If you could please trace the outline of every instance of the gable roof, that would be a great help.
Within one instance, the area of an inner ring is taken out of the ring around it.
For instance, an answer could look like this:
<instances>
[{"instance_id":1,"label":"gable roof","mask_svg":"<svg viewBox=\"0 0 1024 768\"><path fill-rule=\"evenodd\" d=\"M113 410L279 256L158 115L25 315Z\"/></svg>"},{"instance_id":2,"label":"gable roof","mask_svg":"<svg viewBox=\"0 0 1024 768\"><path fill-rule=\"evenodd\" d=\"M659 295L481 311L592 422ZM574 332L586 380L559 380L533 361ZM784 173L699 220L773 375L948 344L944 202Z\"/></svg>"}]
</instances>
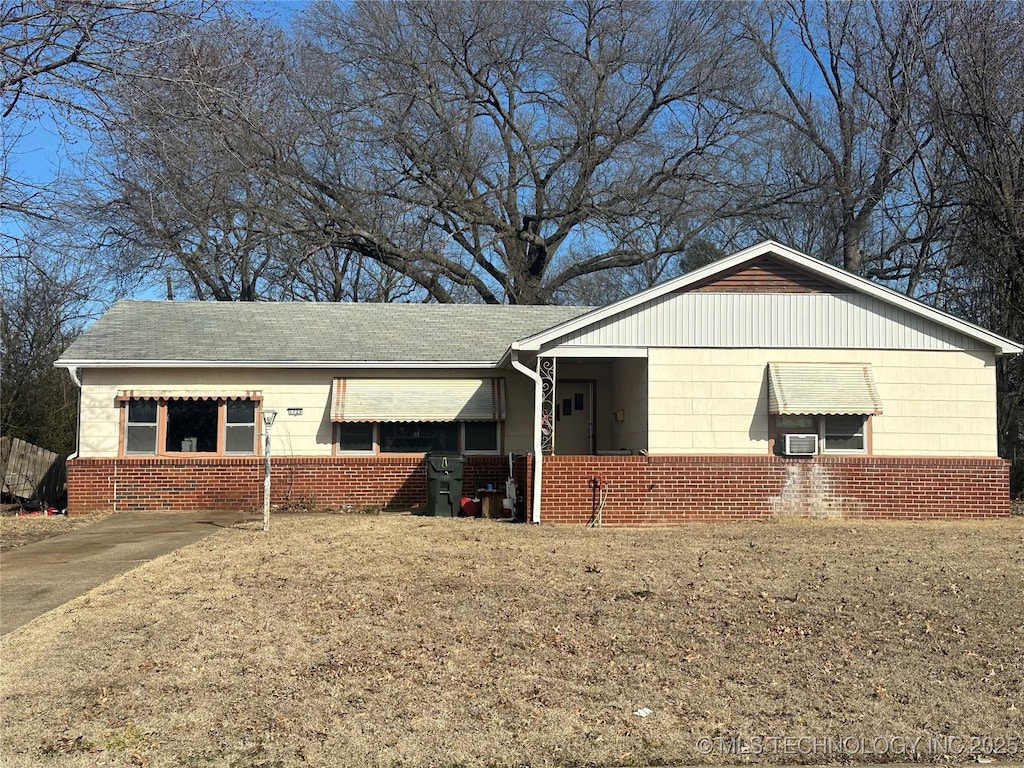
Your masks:
<instances>
[{"instance_id":1,"label":"gable roof","mask_svg":"<svg viewBox=\"0 0 1024 768\"><path fill-rule=\"evenodd\" d=\"M557 325L516 341L512 345L513 350L537 352L567 336L629 312L669 294L691 291L711 283L717 278L734 273L745 265L769 259L791 265L805 274L837 289L841 292L863 294L930 321L942 327L964 335L994 350L997 355L1012 355L1024 352L1024 346L1007 338L928 306L894 290L881 286L847 271L772 241L766 241L627 298L565 321Z\"/></svg>"},{"instance_id":2,"label":"gable roof","mask_svg":"<svg viewBox=\"0 0 1024 768\"><path fill-rule=\"evenodd\" d=\"M905 311L981 343L999 355L1020 354L1024 349L1020 344L831 265L769 240L618 302L599 308L554 306L423 304L119 301L66 350L56 364L65 367L208 367L487 368L501 366L511 350L539 351L568 336L633 311L670 294L695 291L710 285L727 290L728 276L740 273L746 265L769 263L778 280L789 279L775 267L787 264L811 281L803 287L864 295Z\"/></svg>"},{"instance_id":3,"label":"gable roof","mask_svg":"<svg viewBox=\"0 0 1024 768\"><path fill-rule=\"evenodd\" d=\"M485 367L496 367L512 342L587 312L585 307L542 306L272 302L187 302L122 300L116 303L63 353L56 365L68 367L247 367Z\"/></svg>"}]
</instances>

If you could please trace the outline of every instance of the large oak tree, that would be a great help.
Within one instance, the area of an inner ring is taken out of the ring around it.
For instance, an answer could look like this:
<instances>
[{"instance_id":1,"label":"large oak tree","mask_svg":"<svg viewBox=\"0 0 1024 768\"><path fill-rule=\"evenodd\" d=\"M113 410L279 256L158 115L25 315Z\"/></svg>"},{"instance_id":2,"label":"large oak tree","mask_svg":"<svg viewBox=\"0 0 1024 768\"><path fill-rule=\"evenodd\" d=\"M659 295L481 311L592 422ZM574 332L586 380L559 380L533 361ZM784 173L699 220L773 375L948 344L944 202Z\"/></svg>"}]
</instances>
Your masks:
<instances>
[{"instance_id":1,"label":"large oak tree","mask_svg":"<svg viewBox=\"0 0 1024 768\"><path fill-rule=\"evenodd\" d=\"M466 2L320 3L307 10L290 39L199 28L160 56L197 76L145 94L130 89L121 94L122 129L111 144L114 174L111 198L123 206L123 235L189 274L199 296L246 299L273 294L270 280L255 294L251 286L273 269L285 295L328 254L383 281L400 274L425 300L548 303L582 276L678 257L709 228L738 209L742 197L733 193L744 159L745 119L732 107L732 95L749 86L751 56L736 35L729 12L716 3L643 4L616 0L582 2ZM259 238L260 267L235 268ZM204 196L220 210L196 212Z\"/></svg>"}]
</instances>

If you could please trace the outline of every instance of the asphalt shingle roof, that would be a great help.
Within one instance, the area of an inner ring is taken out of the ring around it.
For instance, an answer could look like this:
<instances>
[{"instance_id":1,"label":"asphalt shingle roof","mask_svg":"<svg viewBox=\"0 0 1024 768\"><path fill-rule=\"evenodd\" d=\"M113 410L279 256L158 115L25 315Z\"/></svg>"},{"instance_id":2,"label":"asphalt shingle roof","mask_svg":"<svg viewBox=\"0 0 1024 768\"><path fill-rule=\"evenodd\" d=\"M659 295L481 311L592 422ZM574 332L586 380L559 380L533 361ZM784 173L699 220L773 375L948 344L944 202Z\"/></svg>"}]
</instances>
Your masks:
<instances>
[{"instance_id":1,"label":"asphalt shingle roof","mask_svg":"<svg viewBox=\"0 0 1024 768\"><path fill-rule=\"evenodd\" d=\"M357 363L361 362L418 363L498 362L511 343L583 314L588 307L427 304L190 302L120 300L64 352L60 364L79 364L101 361L143 362L147 361L288 363Z\"/></svg>"}]
</instances>

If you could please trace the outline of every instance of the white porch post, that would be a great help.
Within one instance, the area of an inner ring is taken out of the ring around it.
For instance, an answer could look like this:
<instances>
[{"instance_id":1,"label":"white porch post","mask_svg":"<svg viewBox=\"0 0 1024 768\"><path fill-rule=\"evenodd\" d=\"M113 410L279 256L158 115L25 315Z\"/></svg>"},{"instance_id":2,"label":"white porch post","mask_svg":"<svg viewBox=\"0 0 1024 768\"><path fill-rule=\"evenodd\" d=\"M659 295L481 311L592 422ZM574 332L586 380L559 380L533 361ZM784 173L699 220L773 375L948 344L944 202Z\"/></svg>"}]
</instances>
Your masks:
<instances>
[{"instance_id":1,"label":"white porch post","mask_svg":"<svg viewBox=\"0 0 1024 768\"><path fill-rule=\"evenodd\" d=\"M542 450L545 455L550 455L555 452L556 436L555 388L556 380L556 359L552 357L538 357L537 366L542 388L541 399L542 419L541 417Z\"/></svg>"}]
</instances>

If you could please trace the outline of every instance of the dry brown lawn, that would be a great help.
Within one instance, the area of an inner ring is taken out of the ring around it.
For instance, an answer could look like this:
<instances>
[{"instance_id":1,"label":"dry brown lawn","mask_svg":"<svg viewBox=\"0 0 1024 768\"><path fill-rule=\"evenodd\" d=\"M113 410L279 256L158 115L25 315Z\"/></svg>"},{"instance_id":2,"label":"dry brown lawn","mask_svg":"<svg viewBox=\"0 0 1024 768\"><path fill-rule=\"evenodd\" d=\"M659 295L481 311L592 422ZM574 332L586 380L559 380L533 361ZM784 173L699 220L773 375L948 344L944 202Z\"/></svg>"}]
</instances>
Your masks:
<instances>
[{"instance_id":1,"label":"dry brown lawn","mask_svg":"<svg viewBox=\"0 0 1024 768\"><path fill-rule=\"evenodd\" d=\"M106 515L93 515L76 517L56 516L17 516L12 510L10 514L0 515L0 552L12 549L88 526L106 517Z\"/></svg>"},{"instance_id":2,"label":"dry brown lawn","mask_svg":"<svg viewBox=\"0 0 1024 768\"><path fill-rule=\"evenodd\" d=\"M268 536L251 523L219 532L201 542L144 565L2 638L3 765L82 766L584 766L724 763L967 762L973 751L998 762L1024 759L1024 521L878 524L830 521L690 526L656 532L521 526L474 520L326 515L277 517Z\"/></svg>"}]
</instances>

